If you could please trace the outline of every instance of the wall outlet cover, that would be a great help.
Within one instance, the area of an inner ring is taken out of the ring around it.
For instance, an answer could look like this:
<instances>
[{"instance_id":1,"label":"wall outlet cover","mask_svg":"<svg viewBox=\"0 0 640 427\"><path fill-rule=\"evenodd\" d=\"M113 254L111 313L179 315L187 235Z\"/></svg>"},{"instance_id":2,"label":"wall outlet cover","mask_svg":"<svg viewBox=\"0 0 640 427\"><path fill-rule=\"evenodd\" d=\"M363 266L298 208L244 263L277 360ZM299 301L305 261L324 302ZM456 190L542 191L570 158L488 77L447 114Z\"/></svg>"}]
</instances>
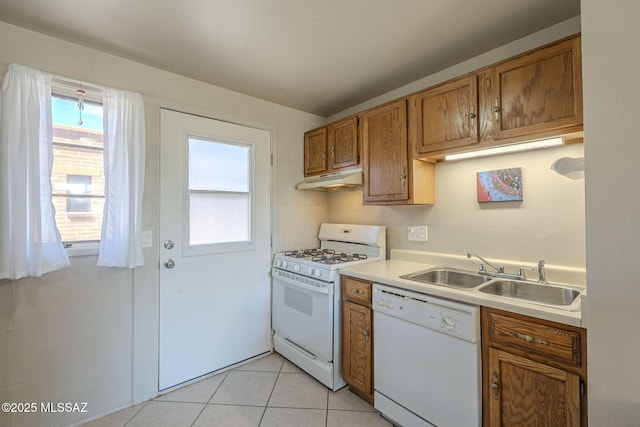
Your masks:
<instances>
[{"instance_id":1,"label":"wall outlet cover","mask_svg":"<svg viewBox=\"0 0 640 427\"><path fill-rule=\"evenodd\" d=\"M428 235L427 226L408 226L408 241L421 241L425 242L428 241Z\"/></svg>"}]
</instances>

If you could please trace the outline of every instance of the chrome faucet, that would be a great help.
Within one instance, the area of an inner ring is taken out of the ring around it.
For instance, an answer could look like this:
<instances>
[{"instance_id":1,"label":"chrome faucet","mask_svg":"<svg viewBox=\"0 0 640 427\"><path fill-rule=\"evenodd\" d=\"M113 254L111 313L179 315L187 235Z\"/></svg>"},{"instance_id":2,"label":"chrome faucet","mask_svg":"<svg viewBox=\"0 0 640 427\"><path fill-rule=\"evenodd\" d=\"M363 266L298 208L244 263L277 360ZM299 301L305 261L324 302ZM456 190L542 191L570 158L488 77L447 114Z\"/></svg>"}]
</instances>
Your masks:
<instances>
[{"instance_id":1,"label":"chrome faucet","mask_svg":"<svg viewBox=\"0 0 640 427\"><path fill-rule=\"evenodd\" d=\"M479 270L480 273L485 272L484 264L488 265L489 266L494 269L497 273L501 274L504 273L504 268L503 266L499 266L497 267L493 265L483 258L478 255L470 253L467 253L467 258L471 259L472 261L473 262L479 265ZM478 258L480 260L485 264L480 263L480 264L476 263L478 262L473 261L472 257Z\"/></svg>"},{"instance_id":2,"label":"chrome faucet","mask_svg":"<svg viewBox=\"0 0 640 427\"><path fill-rule=\"evenodd\" d=\"M549 282L546 279L546 274L544 266L545 265L545 261L543 260L539 260L538 263L538 272L539 278L538 282L545 284Z\"/></svg>"}]
</instances>

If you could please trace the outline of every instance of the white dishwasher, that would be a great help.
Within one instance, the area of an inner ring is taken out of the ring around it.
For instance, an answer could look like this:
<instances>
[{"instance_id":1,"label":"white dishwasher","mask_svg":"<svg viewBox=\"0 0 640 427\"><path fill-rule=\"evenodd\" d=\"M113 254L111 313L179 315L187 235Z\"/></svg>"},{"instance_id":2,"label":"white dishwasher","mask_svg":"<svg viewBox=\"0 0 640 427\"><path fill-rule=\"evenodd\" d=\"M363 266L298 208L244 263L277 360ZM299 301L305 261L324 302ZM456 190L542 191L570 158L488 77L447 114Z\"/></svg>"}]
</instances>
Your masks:
<instances>
[{"instance_id":1,"label":"white dishwasher","mask_svg":"<svg viewBox=\"0 0 640 427\"><path fill-rule=\"evenodd\" d=\"M395 424L406 427L423 426L452 427L463 427L481 426L482 417L481 408L480 332L479 307L433 297L427 295L378 284L373 284L374 331L374 407Z\"/></svg>"}]
</instances>

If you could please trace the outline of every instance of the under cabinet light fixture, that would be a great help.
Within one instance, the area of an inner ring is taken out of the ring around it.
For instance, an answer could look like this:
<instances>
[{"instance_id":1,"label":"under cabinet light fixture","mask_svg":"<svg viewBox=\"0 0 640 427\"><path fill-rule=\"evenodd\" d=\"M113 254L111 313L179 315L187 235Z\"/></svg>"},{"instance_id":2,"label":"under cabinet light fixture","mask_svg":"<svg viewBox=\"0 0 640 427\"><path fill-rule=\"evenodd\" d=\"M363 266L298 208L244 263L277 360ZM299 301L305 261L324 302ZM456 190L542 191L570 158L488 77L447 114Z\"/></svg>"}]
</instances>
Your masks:
<instances>
[{"instance_id":1,"label":"under cabinet light fixture","mask_svg":"<svg viewBox=\"0 0 640 427\"><path fill-rule=\"evenodd\" d=\"M502 154L546 148L556 146L564 145L564 138L561 137L557 138L533 141L525 143L509 145L508 146L488 148L479 150L446 155L444 160L448 161L453 160L459 160L480 157Z\"/></svg>"}]
</instances>

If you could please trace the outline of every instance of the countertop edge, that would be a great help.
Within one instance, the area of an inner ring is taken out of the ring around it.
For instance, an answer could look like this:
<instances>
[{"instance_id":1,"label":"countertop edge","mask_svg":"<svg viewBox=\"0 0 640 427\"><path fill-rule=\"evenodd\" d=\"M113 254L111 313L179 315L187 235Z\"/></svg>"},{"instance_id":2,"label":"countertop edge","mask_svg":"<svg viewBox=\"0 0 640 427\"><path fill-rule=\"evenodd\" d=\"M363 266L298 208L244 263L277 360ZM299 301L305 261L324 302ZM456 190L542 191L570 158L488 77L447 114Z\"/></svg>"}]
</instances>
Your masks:
<instances>
[{"instance_id":1,"label":"countertop edge","mask_svg":"<svg viewBox=\"0 0 640 427\"><path fill-rule=\"evenodd\" d=\"M427 284L400 278L401 275L412 273L417 271L424 270L438 266L434 264L428 264L395 259L387 260L339 269L339 274L353 277L421 293L465 303L493 308L578 327L583 327L581 308L587 295L581 295L580 300L574 307L578 311L568 311L531 303L522 302L508 298L490 295L482 293L476 289L457 289L444 286Z\"/></svg>"}]
</instances>

